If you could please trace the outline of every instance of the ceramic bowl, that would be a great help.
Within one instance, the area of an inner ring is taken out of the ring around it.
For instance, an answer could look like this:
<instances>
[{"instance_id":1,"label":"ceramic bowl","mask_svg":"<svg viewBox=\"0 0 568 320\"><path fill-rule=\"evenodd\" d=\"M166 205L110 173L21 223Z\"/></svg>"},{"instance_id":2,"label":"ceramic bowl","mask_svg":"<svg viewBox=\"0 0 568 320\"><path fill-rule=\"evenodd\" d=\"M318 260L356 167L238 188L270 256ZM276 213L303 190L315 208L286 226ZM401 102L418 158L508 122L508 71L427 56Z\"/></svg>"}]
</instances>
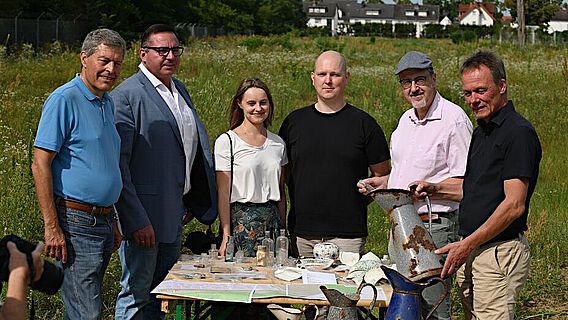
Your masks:
<instances>
[{"instance_id":1,"label":"ceramic bowl","mask_svg":"<svg viewBox=\"0 0 568 320\"><path fill-rule=\"evenodd\" d=\"M332 265L334 261L333 259L321 258L306 258L304 259L300 259L298 264L297 267L305 269L326 269L332 266Z\"/></svg>"},{"instance_id":2,"label":"ceramic bowl","mask_svg":"<svg viewBox=\"0 0 568 320\"><path fill-rule=\"evenodd\" d=\"M319 243L315 245L313 249L313 253L315 258L324 258L336 260L339 256L339 248L336 244L328 242L322 242L324 243Z\"/></svg>"}]
</instances>

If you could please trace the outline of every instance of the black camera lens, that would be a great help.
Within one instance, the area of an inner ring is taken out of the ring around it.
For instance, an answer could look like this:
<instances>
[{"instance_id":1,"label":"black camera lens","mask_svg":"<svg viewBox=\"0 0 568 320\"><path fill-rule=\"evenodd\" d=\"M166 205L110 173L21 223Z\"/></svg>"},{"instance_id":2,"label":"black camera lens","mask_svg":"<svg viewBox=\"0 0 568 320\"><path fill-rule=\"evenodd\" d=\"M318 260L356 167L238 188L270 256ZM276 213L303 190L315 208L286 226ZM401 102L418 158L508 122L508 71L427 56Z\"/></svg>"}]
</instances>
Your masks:
<instances>
[{"instance_id":1,"label":"black camera lens","mask_svg":"<svg viewBox=\"0 0 568 320\"><path fill-rule=\"evenodd\" d=\"M62 284L64 276L62 269L56 266L50 262L44 260L43 272L40 278L36 282L32 283L31 288L45 293L51 295L56 294L60 288Z\"/></svg>"}]
</instances>

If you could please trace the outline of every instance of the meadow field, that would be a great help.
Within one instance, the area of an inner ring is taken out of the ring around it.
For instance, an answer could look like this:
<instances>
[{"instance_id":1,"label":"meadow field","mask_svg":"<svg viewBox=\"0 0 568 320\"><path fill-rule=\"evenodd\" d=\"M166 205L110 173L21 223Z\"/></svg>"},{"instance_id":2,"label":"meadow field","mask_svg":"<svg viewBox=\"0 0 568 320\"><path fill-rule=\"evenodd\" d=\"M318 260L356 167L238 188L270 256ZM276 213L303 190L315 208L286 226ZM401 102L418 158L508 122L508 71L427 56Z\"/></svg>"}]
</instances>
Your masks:
<instances>
[{"instance_id":1,"label":"meadow field","mask_svg":"<svg viewBox=\"0 0 568 320\"><path fill-rule=\"evenodd\" d=\"M438 77L438 89L442 95L462 106L471 115L462 96L458 67L465 57L481 47L492 47L504 59L508 75L509 95L518 111L531 121L539 134L543 148L539 181L531 203L528 234L533 260L529 278L521 293L517 310L517 319L568 319L568 180L566 176L568 169L567 137L568 133L568 48L531 46L521 49L512 45L499 46L489 42L454 44L448 40L360 38L343 37L299 38L281 36L277 37L240 37L205 39L188 39L178 78L186 84L201 117L209 131L211 142L228 127L228 103L241 78L254 76L263 79L271 89L275 104L275 116L271 131L276 132L285 116L293 110L316 101L309 76L315 58L322 50L333 49L342 52L346 57L351 78L347 91L348 101L370 113L383 128L388 139L403 112L408 108L393 72L398 59L408 50L420 50L432 56ZM78 49L57 45L37 56L25 50L7 58L0 49L0 236L14 233L34 241L43 240L43 227L35 196L30 167L35 133L43 102L54 89L71 79L79 69ZM383 211L371 203L369 214L369 234L367 249L379 255L385 254L388 222ZM112 319L115 297L119 290L120 267L118 256L114 254L105 278L104 289L104 305L106 318ZM34 292L37 319L61 319L64 312L60 296L49 297ZM138 70L137 44L127 52L121 79L126 78ZM453 301L455 319L461 318L459 301L454 294ZM185 231L205 228L193 221Z\"/></svg>"}]
</instances>

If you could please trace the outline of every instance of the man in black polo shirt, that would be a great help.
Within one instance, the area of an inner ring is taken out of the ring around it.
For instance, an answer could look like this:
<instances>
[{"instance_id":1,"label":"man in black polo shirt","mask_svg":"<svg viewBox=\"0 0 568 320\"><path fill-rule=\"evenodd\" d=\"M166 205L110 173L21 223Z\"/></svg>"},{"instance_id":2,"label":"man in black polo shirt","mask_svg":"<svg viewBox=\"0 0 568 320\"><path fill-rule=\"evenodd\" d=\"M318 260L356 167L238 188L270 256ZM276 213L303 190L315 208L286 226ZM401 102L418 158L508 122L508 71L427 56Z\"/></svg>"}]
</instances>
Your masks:
<instances>
[{"instance_id":1,"label":"man in black polo shirt","mask_svg":"<svg viewBox=\"0 0 568 320\"><path fill-rule=\"evenodd\" d=\"M541 147L536 131L528 121L515 111L513 104L507 97L507 85L504 65L501 59L490 51L480 50L466 60L461 67L462 83L465 98L477 120L478 126L474 131L469 151L465 177L462 184L435 184L418 180L417 196L429 194L436 198L460 200L460 234L463 239L437 250L439 254L448 253L442 273L442 278L457 272L457 281L466 319L514 319L515 300L528 275L530 264L530 253L527 240L523 233L527 230L528 207L537 181L541 156Z\"/></svg>"}]
</instances>

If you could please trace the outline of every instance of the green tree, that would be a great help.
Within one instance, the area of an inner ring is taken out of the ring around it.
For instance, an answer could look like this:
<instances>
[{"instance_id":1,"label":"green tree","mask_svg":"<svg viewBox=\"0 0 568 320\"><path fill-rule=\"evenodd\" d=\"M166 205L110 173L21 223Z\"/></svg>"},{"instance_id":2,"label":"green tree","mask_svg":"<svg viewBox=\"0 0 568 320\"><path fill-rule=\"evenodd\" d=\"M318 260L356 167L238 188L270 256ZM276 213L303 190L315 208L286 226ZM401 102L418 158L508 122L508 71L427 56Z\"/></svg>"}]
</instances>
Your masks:
<instances>
[{"instance_id":1,"label":"green tree","mask_svg":"<svg viewBox=\"0 0 568 320\"><path fill-rule=\"evenodd\" d=\"M208 26L223 27L228 30L239 32L246 32L251 30L253 26L253 15L249 12L244 11L239 12L237 8L232 7L230 1L216 0L190 0L189 3L190 7L196 12L197 20L193 22Z\"/></svg>"},{"instance_id":2,"label":"green tree","mask_svg":"<svg viewBox=\"0 0 568 320\"><path fill-rule=\"evenodd\" d=\"M255 32L261 34L281 34L290 31L294 28L300 28L304 26L304 16L302 9L301 2L294 0L264 0L258 8L258 10L255 15L257 23L255 25Z\"/></svg>"},{"instance_id":3,"label":"green tree","mask_svg":"<svg viewBox=\"0 0 568 320\"><path fill-rule=\"evenodd\" d=\"M424 0L423 2L424 4L437 5L440 7L440 17L442 18L446 16L449 18L453 21L454 21L454 19L458 17L458 7L459 3L454 0ZM466 2L462 2L460 3L464 3Z\"/></svg>"},{"instance_id":4,"label":"green tree","mask_svg":"<svg viewBox=\"0 0 568 320\"><path fill-rule=\"evenodd\" d=\"M193 23L216 27L222 27L229 31L262 34L278 34L287 32L296 28L302 28L305 24L305 16L302 10L302 0L95 0L91 1L77 0L0 0L0 16L13 17L23 11L22 18L33 18L45 11L43 19L54 19L63 15L65 19L73 19L78 16L83 20L88 21L91 28L102 27L111 28L119 32L127 39L135 39L148 25L156 23L166 23L172 25L180 23Z\"/></svg>"},{"instance_id":5,"label":"green tree","mask_svg":"<svg viewBox=\"0 0 568 320\"><path fill-rule=\"evenodd\" d=\"M526 25L537 25L542 26L546 25L558 10L563 0L524 0L524 8ZM509 9L513 18L516 19L517 15L516 0L504 0L504 6Z\"/></svg>"}]
</instances>

